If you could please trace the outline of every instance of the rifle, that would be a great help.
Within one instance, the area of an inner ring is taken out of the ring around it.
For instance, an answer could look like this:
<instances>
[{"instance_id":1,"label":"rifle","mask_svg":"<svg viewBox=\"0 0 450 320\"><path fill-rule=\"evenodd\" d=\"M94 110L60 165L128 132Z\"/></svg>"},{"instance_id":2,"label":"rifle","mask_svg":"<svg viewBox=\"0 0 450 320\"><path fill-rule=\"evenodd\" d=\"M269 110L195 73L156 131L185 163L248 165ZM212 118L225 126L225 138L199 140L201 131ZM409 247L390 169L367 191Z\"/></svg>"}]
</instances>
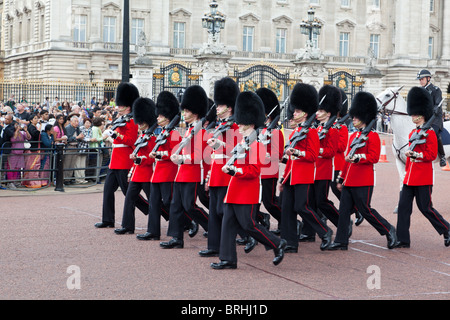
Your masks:
<instances>
[{"instance_id":1,"label":"rifle","mask_svg":"<svg viewBox=\"0 0 450 320\"><path fill-rule=\"evenodd\" d=\"M134 144L135 148L133 151L132 156L137 156L139 150L148 145L148 142L153 134L158 125L156 122L154 125L143 132L145 134L144 135L139 137ZM136 159L135 162L136 164L140 164L140 161L136 162Z\"/></svg>"},{"instance_id":2,"label":"rifle","mask_svg":"<svg viewBox=\"0 0 450 320\"><path fill-rule=\"evenodd\" d=\"M234 117L235 116L231 116L225 124L220 124L215 130L211 139L217 139L221 134L229 129L233 124L235 122Z\"/></svg>"},{"instance_id":3,"label":"rifle","mask_svg":"<svg viewBox=\"0 0 450 320\"><path fill-rule=\"evenodd\" d=\"M338 116L334 116L329 119L329 120L325 125L322 130L319 134L319 140L323 140L325 138L331 127L333 127L335 121L337 117Z\"/></svg>"},{"instance_id":4,"label":"rifle","mask_svg":"<svg viewBox=\"0 0 450 320\"><path fill-rule=\"evenodd\" d=\"M180 115L177 114L171 121L168 125L158 136L155 142L155 145L151 153L156 152L158 151L159 147L165 144L166 143L171 131L176 127L180 120Z\"/></svg>"},{"instance_id":5,"label":"rifle","mask_svg":"<svg viewBox=\"0 0 450 320\"><path fill-rule=\"evenodd\" d=\"M294 148L297 144L299 142L305 139L306 139L308 133L316 118L316 114L315 113L309 117L307 121L303 125L301 130L296 132L291 138L288 144L285 146L284 155L282 159L282 163L286 164L287 163L287 159L286 152L288 149Z\"/></svg>"},{"instance_id":6,"label":"rifle","mask_svg":"<svg viewBox=\"0 0 450 320\"><path fill-rule=\"evenodd\" d=\"M132 114L130 113L118 118L114 121L112 125L111 130L113 130L113 131L119 127L124 127L132 118Z\"/></svg>"},{"instance_id":7,"label":"rifle","mask_svg":"<svg viewBox=\"0 0 450 320\"><path fill-rule=\"evenodd\" d=\"M265 145L267 145L270 143L271 131L277 127L280 119L280 116L282 112L286 106L289 100L289 96L283 104L280 110L280 114L272 120L272 121L267 128L264 134L261 133L257 139ZM276 107L268 114L267 119L268 119Z\"/></svg>"},{"instance_id":8,"label":"rifle","mask_svg":"<svg viewBox=\"0 0 450 320\"><path fill-rule=\"evenodd\" d=\"M231 157L225 165L225 166L229 167L234 166L235 162L239 159L244 159L246 156L246 151L250 150L250 145L255 141L257 140L258 136L257 130L254 130L249 136L245 137L243 142L237 144L234 148L231 153ZM229 174L234 175L235 171L231 170L230 170Z\"/></svg>"},{"instance_id":9,"label":"rifle","mask_svg":"<svg viewBox=\"0 0 450 320\"><path fill-rule=\"evenodd\" d=\"M176 152L172 153L172 155L176 155L178 156L182 150L186 147L191 140L203 127L206 121L206 120L209 116L214 108L216 108L216 107L215 103L209 110L205 116L199 121L196 124L189 135L182 140Z\"/></svg>"},{"instance_id":10,"label":"rifle","mask_svg":"<svg viewBox=\"0 0 450 320\"><path fill-rule=\"evenodd\" d=\"M333 126L333 128L338 129L340 129L342 125L346 123L350 116L350 115L348 112L347 115L339 119Z\"/></svg>"},{"instance_id":11,"label":"rifle","mask_svg":"<svg viewBox=\"0 0 450 320\"><path fill-rule=\"evenodd\" d=\"M361 133L361 135L353 140L350 146L350 151L348 155L351 159L354 156L357 150L365 146L368 139L368 134L371 132L377 121L377 119L376 118L371 121L371 122Z\"/></svg>"},{"instance_id":12,"label":"rifle","mask_svg":"<svg viewBox=\"0 0 450 320\"><path fill-rule=\"evenodd\" d=\"M424 124L419 132L415 132L411 137L409 141L411 143L409 147L409 150L414 151L414 150L417 146L418 145L427 143L425 138L429 135L426 132L431 128L433 123L438 115L439 109L442 104L444 99L442 99L441 103L437 106L431 118Z\"/></svg>"}]
</instances>

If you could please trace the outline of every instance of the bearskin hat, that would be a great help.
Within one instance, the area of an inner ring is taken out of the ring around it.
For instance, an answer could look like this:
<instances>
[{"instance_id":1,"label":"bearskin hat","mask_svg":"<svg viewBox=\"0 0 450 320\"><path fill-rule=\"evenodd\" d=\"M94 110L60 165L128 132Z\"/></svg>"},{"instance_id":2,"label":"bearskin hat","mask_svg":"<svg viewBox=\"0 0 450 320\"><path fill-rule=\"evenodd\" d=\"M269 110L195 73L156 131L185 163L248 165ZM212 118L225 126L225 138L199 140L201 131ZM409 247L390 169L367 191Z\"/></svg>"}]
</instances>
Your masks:
<instances>
[{"instance_id":1,"label":"bearskin hat","mask_svg":"<svg viewBox=\"0 0 450 320\"><path fill-rule=\"evenodd\" d=\"M148 98L144 98L140 97L140 98L136 99L133 105L133 118L135 123L139 124L143 123L147 123L150 127L156 123L156 108L155 104L152 100Z\"/></svg>"},{"instance_id":2,"label":"bearskin hat","mask_svg":"<svg viewBox=\"0 0 450 320\"><path fill-rule=\"evenodd\" d=\"M260 97L254 92L247 91L239 94L236 101L235 112L235 120L237 124L249 125L254 124L256 129L264 126L265 119L264 104Z\"/></svg>"},{"instance_id":3,"label":"bearskin hat","mask_svg":"<svg viewBox=\"0 0 450 320\"><path fill-rule=\"evenodd\" d=\"M290 103L289 107L292 113L297 109L303 111L309 115L311 115L317 111L318 107L318 94L316 89L312 85L301 83L295 84L295 86L291 94L290 99Z\"/></svg>"},{"instance_id":4,"label":"bearskin hat","mask_svg":"<svg viewBox=\"0 0 450 320\"><path fill-rule=\"evenodd\" d=\"M424 116L426 122L432 117L433 113L433 103L432 98L429 92L425 88L421 87L413 87L409 92L407 98L407 113L410 115L420 115Z\"/></svg>"},{"instance_id":5,"label":"bearskin hat","mask_svg":"<svg viewBox=\"0 0 450 320\"><path fill-rule=\"evenodd\" d=\"M377 117L378 110L378 106L375 97L371 93L365 92L358 92L354 97L349 111L351 118L355 117L357 118L366 124L368 124Z\"/></svg>"},{"instance_id":6,"label":"bearskin hat","mask_svg":"<svg viewBox=\"0 0 450 320\"><path fill-rule=\"evenodd\" d=\"M264 87L257 90L256 93L261 99L263 101L265 110L265 115L269 115L271 112L270 118L273 119L279 115L280 113L280 108L279 101L275 93L271 90L267 88ZM273 112L271 111L274 110Z\"/></svg>"},{"instance_id":7,"label":"bearskin hat","mask_svg":"<svg viewBox=\"0 0 450 320\"><path fill-rule=\"evenodd\" d=\"M179 112L179 103L177 99L173 93L169 91L162 91L158 96L156 104L156 116L161 115L170 120L172 120Z\"/></svg>"},{"instance_id":8,"label":"bearskin hat","mask_svg":"<svg viewBox=\"0 0 450 320\"><path fill-rule=\"evenodd\" d=\"M340 111L339 112L340 116L343 117L348 113L348 97L344 90L343 89L339 89L341 94L341 98L342 102Z\"/></svg>"},{"instance_id":9,"label":"bearskin hat","mask_svg":"<svg viewBox=\"0 0 450 320\"><path fill-rule=\"evenodd\" d=\"M116 101L116 105L119 106L132 107L134 102L140 95L138 90L136 86L131 83L125 82L121 82L118 86L116 90L115 101Z\"/></svg>"},{"instance_id":10,"label":"bearskin hat","mask_svg":"<svg viewBox=\"0 0 450 320\"><path fill-rule=\"evenodd\" d=\"M214 105L214 101L212 99L208 98L208 109L206 119L209 123L216 121L217 115L216 109L214 106L214 110L212 110L209 114L209 112ZM234 106L233 107L234 109Z\"/></svg>"},{"instance_id":11,"label":"bearskin hat","mask_svg":"<svg viewBox=\"0 0 450 320\"><path fill-rule=\"evenodd\" d=\"M323 110L327 112L331 113L331 116L336 116L341 109L342 101L341 94L338 88L330 85L324 85L319 91L319 101L321 102L318 107L319 110Z\"/></svg>"},{"instance_id":12,"label":"bearskin hat","mask_svg":"<svg viewBox=\"0 0 450 320\"><path fill-rule=\"evenodd\" d=\"M226 105L234 110L235 105L237 96L240 92L239 87L235 81L229 77L225 77L215 82L214 87L214 96L213 98L216 105Z\"/></svg>"},{"instance_id":13,"label":"bearskin hat","mask_svg":"<svg viewBox=\"0 0 450 320\"><path fill-rule=\"evenodd\" d=\"M182 99L180 106L181 110L186 109L190 111L194 114L197 114L199 118L203 118L206 114L208 109L209 104L207 95L205 91L200 85L194 85L187 88L184 93Z\"/></svg>"}]
</instances>

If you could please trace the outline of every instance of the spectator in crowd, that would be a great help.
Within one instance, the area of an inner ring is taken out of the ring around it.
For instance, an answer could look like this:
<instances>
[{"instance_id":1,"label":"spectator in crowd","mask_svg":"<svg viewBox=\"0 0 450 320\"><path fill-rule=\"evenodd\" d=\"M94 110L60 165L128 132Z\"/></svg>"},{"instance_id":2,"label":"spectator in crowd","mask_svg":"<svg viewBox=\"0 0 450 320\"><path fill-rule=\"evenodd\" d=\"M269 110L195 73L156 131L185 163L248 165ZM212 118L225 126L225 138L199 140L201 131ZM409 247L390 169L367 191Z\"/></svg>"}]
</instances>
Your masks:
<instances>
[{"instance_id":1,"label":"spectator in crowd","mask_svg":"<svg viewBox=\"0 0 450 320\"><path fill-rule=\"evenodd\" d=\"M48 110L43 110L39 112L40 118L39 122L40 124L41 132L44 131L44 130L46 126L49 122L49 114Z\"/></svg>"},{"instance_id":2,"label":"spectator in crowd","mask_svg":"<svg viewBox=\"0 0 450 320\"><path fill-rule=\"evenodd\" d=\"M11 152L8 157L8 170L13 170L7 173L7 180L19 180L21 176L21 169L25 167L24 150L24 142L28 139L32 139L27 129L26 125L15 122L14 127L14 134L11 138ZM20 182L16 181L15 182L11 181L7 186L11 189L16 189L20 184Z\"/></svg>"},{"instance_id":3,"label":"spectator in crowd","mask_svg":"<svg viewBox=\"0 0 450 320\"><path fill-rule=\"evenodd\" d=\"M79 154L80 167L82 168L86 168L87 166L89 154L88 155L89 149L89 145L92 139L92 121L88 118L86 118L82 127L81 128L81 132L83 135L83 139L79 142L78 146L80 155ZM79 174L79 176L84 178L86 175L86 170L82 169L84 170L78 170ZM92 176L92 173L88 174ZM81 183L83 182L79 182L77 183Z\"/></svg>"},{"instance_id":4,"label":"spectator in crowd","mask_svg":"<svg viewBox=\"0 0 450 320\"><path fill-rule=\"evenodd\" d=\"M41 157L42 155L40 167L41 170L40 175L41 180L42 178L41 185L46 187L50 182L50 172L48 171L51 167L51 159L50 154L51 156L52 151L48 150L41 150ZM54 133L54 128L51 124L47 124L42 132L41 137L41 149L51 149L53 148L55 132Z\"/></svg>"},{"instance_id":5,"label":"spectator in crowd","mask_svg":"<svg viewBox=\"0 0 450 320\"><path fill-rule=\"evenodd\" d=\"M73 184L72 178L74 175L75 179L75 183L83 184L88 182L84 178L84 174L77 169L86 167L81 163L85 158L80 156L78 149L79 142L83 141L84 136L79 127L79 122L78 117L72 115L70 118L70 124L66 127L67 137L67 142L66 151L64 159L64 174L65 184Z\"/></svg>"},{"instance_id":6,"label":"spectator in crowd","mask_svg":"<svg viewBox=\"0 0 450 320\"><path fill-rule=\"evenodd\" d=\"M56 119L54 131L55 134L54 139L55 143L62 143L66 144L67 142L67 137L66 130L64 124L65 123L65 119L64 115L60 114L56 116Z\"/></svg>"},{"instance_id":7,"label":"spectator in crowd","mask_svg":"<svg viewBox=\"0 0 450 320\"><path fill-rule=\"evenodd\" d=\"M98 149L104 147L103 138L103 130L105 121L101 117L97 117L93 119L92 128L92 137L89 146L93 153L89 155L89 165L97 167L97 163L101 165L102 164L104 149ZM99 176L100 169L98 167L95 171L95 176ZM99 157L99 159L96 158Z\"/></svg>"},{"instance_id":8,"label":"spectator in crowd","mask_svg":"<svg viewBox=\"0 0 450 320\"><path fill-rule=\"evenodd\" d=\"M25 169L23 179L24 177L23 185L30 188L41 188L41 182L39 179L39 171L41 163L40 164L41 157L39 152L40 150L40 136L41 134L40 129L39 118L38 114L33 114L30 118L30 123L28 126L28 131L31 138L27 140L30 142L30 148L24 152L25 154Z\"/></svg>"},{"instance_id":9,"label":"spectator in crowd","mask_svg":"<svg viewBox=\"0 0 450 320\"><path fill-rule=\"evenodd\" d=\"M28 112L25 111L25 107L24 104L20 103L19 102L16 106L16 121L27 126L30 122L29 121L29 116Z\"/></svg>"}]
</instances>

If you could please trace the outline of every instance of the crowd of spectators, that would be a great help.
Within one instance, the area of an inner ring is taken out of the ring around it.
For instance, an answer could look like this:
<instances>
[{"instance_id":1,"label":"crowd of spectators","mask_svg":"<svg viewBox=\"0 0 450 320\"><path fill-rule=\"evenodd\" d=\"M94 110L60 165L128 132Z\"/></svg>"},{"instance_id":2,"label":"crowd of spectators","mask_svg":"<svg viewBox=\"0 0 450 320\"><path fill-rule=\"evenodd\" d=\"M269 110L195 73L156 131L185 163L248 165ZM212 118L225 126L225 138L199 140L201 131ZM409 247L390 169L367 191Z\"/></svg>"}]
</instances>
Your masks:
<instances>
[{"instance_id":1,"label":"crowd of spectators","mask_svg":"<svg viewBox=\"0 0 450 320\"><path fill-rule=\"evenodd\" d=\"M25 96L17 101L12 95L8 100L0 103L0 148L2 169L7 171L2 173L0 181L9 189L20 187L38 188L46 185L51 182L52 154L56 143L64 143L64 167L75 170L64 170L64 184L85 184L89 182L85 177L92 177L90 181L99 176L100 168L89 169L89 167L97 167L98 156L103 166L108 164L110 151L102 147L111 147L112 139L102 133L109 127L117 115L116 106L113 99L103 99L99 103L94 96L89 104L84 97L81 102L72 102L56 97L51 102L48 97L41 103L28 103Z\"/></svg>"}]
</instances>

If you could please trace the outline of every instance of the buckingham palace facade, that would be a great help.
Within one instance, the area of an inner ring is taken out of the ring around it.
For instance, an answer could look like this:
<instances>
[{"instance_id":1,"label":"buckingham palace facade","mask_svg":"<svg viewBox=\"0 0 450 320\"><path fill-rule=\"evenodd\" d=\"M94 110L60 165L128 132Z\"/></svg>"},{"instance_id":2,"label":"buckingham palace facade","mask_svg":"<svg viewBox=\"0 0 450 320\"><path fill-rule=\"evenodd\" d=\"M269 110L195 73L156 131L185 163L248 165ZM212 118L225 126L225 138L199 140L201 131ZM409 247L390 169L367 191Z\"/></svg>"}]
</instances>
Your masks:
<instances>
[{"instance_id":1,"label":"buckingham palace facade","mask_svg":"<svg viewBox=\"0 0 450 320\"><path fill-rule=\"evenodd\" d=\"M379 70L381 87L417 85L416 74L421 69L429 69L434 75L433 82L440 86L443 92L449 92L450 50L450 1L438 0L216 0L217 6L224 20L224 26L217 38L228 58L226 64L230 71L260 62L273 66L279 70L287 70L292 75L299 71L296 61L302 60L307 44L319 55L318 59L326 70L348 69L357 75L369 67ZM49 79L105 81L121 79L123 28L123 0L4 0L1 8L2 12L1 43L3 56L4 79ZM210 10L211 0L130 0L130 61L132 65L137 58L146 58L148 68L155 70L169 61L180 61L194 67L199 65L198 57L210 39L207 31L202 24L202 19ZM301 33L300 24L308 18L308 11L314 9L314 19L321 27L320 34L314 33L310 37ZM302 73L297 76L301 81Z\"/></svg>"}]
</instances>

